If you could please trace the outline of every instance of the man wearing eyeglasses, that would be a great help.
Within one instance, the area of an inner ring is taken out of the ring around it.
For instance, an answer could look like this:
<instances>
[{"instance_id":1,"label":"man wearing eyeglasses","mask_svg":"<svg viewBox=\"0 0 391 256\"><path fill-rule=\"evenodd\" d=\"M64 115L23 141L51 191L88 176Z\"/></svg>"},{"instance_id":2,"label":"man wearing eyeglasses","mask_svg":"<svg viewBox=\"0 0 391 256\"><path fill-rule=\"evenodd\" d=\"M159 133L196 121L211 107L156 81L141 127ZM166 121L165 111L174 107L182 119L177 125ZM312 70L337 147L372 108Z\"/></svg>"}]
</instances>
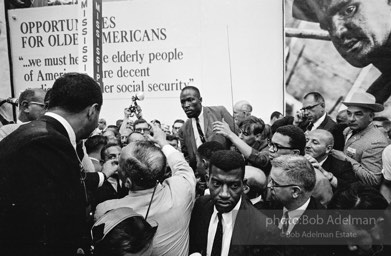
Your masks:
<instances>
[{"instance_id":1,"label":"man wearing eyeglasses","mask_svg":"<svg viewBox=\"0 0 391 256\"><path fill-rule=\"evenodd\" d=\"M44 114L46 110L44 100L46 93L47 92L40 88L29 88L21 93L18 101L19 103L19 111L18 122L15 124L10 124L0 127L0 141L12 132L18 128L21 124L36 120Z\"/></svg>"},{"instance_id":2,"label":"man wearing eyeglasses","mask_svg":"<svg viewBox=\"0 0 391 256\"><path fill-rule=\"evenodd\" d=\"M149 124L148 124L146 120L142 119L137 119L133 124L133 129L134 131L143 135L148 135L150 134L150 130L151 128Z\"/></svg>"},{"instance_id":3,"label":"man wearing eyeglasses","mask_svg":"<svg viewBox=\"0 0 391 256\"><path fill-rule=\"evenodd\" d=\"M316 245L316 239L313 243L309 241L302 235L306 232L322 231L320 222L304 222L307 220L318 220L324 216L313 210L319 210L326 209L316 199L312 197L313 190L316 182L316 175L314 169L309 161L305 157L296 155L282 155L272 160L272 167L270 175L268 187L271 191L271 200L280 203L283 207L281 211L277 211L274 220L278 221L277 225L282 235L289 239L287 244L292 245L306 245L311 244ZM309 246L302 246L299 251L302 253L296 255L321 255L324 253L319 247ZM298 248L292 247L293 250Z\"/></svg>"},{"instance_id":4,"label":"man wearing eyeglasses","mask_svg":"<svg viewBox=\"0 0 391 256\"><path fill-rule=\"evenodd\" d=\"M343 135L341 130L337 129L337 125L327 114L325 108L325 101L323 97L320 93L316 92L310 92L305 95L303 99L303 106L301 110L303 114L303 121L298 126L305 131L312 131L318 129L323 129L331 132L335 138L335 143L334 147L337 149L342 150L344 144Z\"/></svg>"}]
</instances>

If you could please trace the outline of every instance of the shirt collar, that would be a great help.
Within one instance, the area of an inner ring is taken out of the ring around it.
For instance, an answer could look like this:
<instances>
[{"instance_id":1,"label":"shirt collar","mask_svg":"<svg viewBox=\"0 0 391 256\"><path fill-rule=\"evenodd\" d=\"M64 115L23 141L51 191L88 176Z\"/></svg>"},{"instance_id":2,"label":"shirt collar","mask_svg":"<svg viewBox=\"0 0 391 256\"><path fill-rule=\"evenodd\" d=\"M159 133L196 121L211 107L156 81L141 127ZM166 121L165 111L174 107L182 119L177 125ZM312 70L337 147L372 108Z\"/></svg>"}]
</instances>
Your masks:
<instances>
[{"instance_id":1,"label":"shirt collar","mask_svg":"<svg viewBox=\"0 0 391 256\"><path fill-rule=\"evenodd\" d=\"M199 121L200 120L202 119L203 121L203 107L201 107L201 111L198 117ZM193 119L196 120L195 116Z\"/></svg>"},{"instance_id":2,"label":"shirt collar","mask_svg":"<svg viewBox=\"0 0 391 256\"><path fill-rule=\"evenodd\" d=\"M297 218L301 217L301 216L307 208L309 204L310 200L310 197L303 205L296 209L291 211L288 211L284 206L283 211L284 215L287 210L288 212L289 219L290 218Z\"/></svg>"},{"instance_id":3,"label":"shirt collar","mask_svg":"<svg viewBox=\"0 0 391 256\"><path fill-rule=\"evenodd\" d=\"M323 113L325 114L321 117L315 122L314 123L312 130L313 130L319 127L321 123L325 120L326 116L326 113Z\"/></svg>"},{"instance_id":4,"label":"shirt collar","mask_svg":"<svg viewBox=\"0 0 391 256\"><path fill-rule=\"evenodd\" d=\"M62 124L65 129L66 130L71 143L74 148L76 149L76 137L75 133L73 129L67 120L65 119L61 116L55 113L51 112L46 112L45 115L48 116L49 116L55 119Z\"/></svg>"},{"instance_id":5,"label":"shirt collar","mask_svg":"<svg viewBox=\"0 0 391 256\"><path fill-rule=\"evenodd\" d=\"M327 155L326 158L319 162L319 165L322 166L327 159L328 157Z\"/></svg>"}]
</instances>

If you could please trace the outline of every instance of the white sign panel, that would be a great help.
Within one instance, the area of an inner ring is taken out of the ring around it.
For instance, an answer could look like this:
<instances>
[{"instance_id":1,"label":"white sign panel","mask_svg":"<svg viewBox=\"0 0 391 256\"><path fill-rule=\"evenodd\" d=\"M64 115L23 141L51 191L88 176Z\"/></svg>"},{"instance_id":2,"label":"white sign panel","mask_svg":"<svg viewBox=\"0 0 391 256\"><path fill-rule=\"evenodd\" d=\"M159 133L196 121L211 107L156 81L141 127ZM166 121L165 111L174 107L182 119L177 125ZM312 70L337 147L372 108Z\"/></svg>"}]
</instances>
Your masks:
<instances>
[{"instance_id":1,"label":"white sign panel","mask_svg":"<svg viewBox=\"0 0 391 256\"><path fill-rule=\"evenodd\" d=\"M253 114L262 118L267 122L272 111L283 110L283 1L269 0L217 0L213 1L203 0L136 0L132 1L104 2L102 10L103 80L104 105L101 112L101 117L106 118L110 124L123 117L123 109L131 104L131 96L138 92L144 92L145 100L139 103L147 120L158 119L164 123L171 124L177 118L187 119L179 104L180 90L189 85L197 86L201 92L204 105L223 105L231 111L233 102L244 99L248 100L254 107ZM50 87L57 73L70 71L76 71L78 62L77 14L76 6L62 6L58 7L27 9L10 11L12 50L16 90L36 86ZM53 24L65 23L63 29L55 29ZM46 21L50 23L40 25Z\"/></svg>"}]
</instances>

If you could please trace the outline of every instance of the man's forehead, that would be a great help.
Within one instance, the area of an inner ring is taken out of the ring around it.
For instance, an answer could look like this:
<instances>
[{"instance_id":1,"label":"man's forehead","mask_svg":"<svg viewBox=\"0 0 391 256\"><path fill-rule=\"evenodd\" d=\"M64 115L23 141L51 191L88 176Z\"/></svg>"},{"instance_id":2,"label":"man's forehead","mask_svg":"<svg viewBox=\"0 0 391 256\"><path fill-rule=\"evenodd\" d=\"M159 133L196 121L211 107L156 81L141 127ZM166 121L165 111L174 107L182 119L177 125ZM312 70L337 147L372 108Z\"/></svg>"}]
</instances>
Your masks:
<instances>
[{"instance_id":1,"label":"man's forehead","mask_svg":"<svg viewBox=\"0 0 391 256\"><path fill-rule=\"evenodd\" d=\"M361 112L363 113L370 112L370 110L366 108L357 106L349 106L347 110L347 112L353 113L357 113Z\"/></svg>"},{"instance_id":2,"label":"man's forehead","mask_svg":"<svg viewBox=\"0 0 391 256\"><path fill-rule=\"evenodd\" d=\"M181 98L185 98L194 97L199 98L199 96L197 92L195 90L191 89L186 89L182 91L180 96Z\"/></svg>"},{"instance_id":3,"label":"man's forehead","mask_svg":"<svg viewBox=\"0 0 391 256\"><path fill-rule=\"evenodd\" d=\"M242 180L242 175L241 175L243 171L239 168L228 171L221 170L221 169L217 167L212 165L211 168L210 173L210 177L221 181L231 181Z\"/></svg>"},{"instance_id":4,"label":"man's forehead","mask_svg":"<svg viewBox=\"0 0 391 256\"><path fill-rule=\"evenodd\" d=\"M281 146L283 146L287 145L290 146L290 137L286 135L284 135L280 133L276 132L273 136L272 138L272 142L275 143L281 144ZM284 143L285 145L283 145Z\"/></svg>"}]
</instances>

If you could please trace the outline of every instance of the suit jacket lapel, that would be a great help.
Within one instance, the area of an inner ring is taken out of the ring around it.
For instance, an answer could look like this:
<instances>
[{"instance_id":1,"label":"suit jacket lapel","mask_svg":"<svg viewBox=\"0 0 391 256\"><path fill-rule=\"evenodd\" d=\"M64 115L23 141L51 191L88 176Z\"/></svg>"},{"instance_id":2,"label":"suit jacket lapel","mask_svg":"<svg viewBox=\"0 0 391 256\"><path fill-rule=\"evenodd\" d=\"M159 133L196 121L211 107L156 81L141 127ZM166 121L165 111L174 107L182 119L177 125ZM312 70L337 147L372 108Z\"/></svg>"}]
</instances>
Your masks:
<instances>
[{"instance_id":1,"label":"suit jacket lapel","mask_svg":"<svg viewBox=\"0 0 391 256\"><path fill-rule=\"evenodd\" d=\"M210 122L210 118L209 120L210 115L210 111L209 108L205 107L203 107L203 111L204 127L204 135L206 139L207 139L209 132L209 128L211 127Z\"/></svg>"}]
</instances>

